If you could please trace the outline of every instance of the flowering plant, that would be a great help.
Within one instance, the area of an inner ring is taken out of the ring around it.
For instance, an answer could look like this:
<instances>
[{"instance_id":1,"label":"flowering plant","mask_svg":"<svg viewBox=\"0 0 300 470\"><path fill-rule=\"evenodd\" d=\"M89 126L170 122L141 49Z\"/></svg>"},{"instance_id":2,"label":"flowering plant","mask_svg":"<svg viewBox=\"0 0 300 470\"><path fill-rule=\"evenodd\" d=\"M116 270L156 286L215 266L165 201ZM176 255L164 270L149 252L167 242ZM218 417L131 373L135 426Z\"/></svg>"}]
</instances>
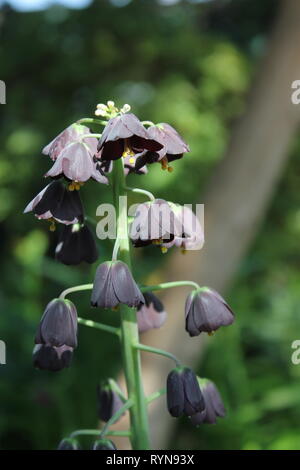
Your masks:
<instances>
[{"instance_id":1,"label":"flowering plant","mask_svg":"<svg viewBox=\"0 0 300 470\"><path fill-rule=\"evenodd\" d=\"M163 170L172 171L171 162L181 158L189 151L189 147L173 127L166 123L154 124L149 121L140 121L130 110L130 105L125 105L119 110L113 101L97 105L96 118L84 118L68 127L43 149L43 153L51 158L53 165L45 176L51 178L51 182L28 204L24 212L32 211L39 219L50 220L50 230L55 230L57 223L64 226L55 253L58 261L72 266L83 261L93 263L97 260L98 254L93 235L88 225L80 195L80 188L91 178L102 184L111 186L114 198L117 231L111 259L98 265L93 283L68 288L48 304L38 327L33 354L34 364L37 368L58 371L70 366L74 350L77 346L77 323L103 330L118 337L120 341L127 389L126 395L111 377L100 384L97 391L99 418L106 424L100 429L87 429L75 431L60 442L58 449L80 449L78 439L81 434L94 436L93 450L115 449L115 444L107 437L116 435L129 437L133 449L150 449L150 442L147 407L150 402L166 393L168 409L172 417L189 416L193 424L215 423L217 418L226 414L218 389L211 381L199 377L171 353L141 343L139 334L153 328L158 328L165 322L167 314L163 305L153 292L165 289L187 285L193 288L186 301L186 330L192 337L204 332L211 334L220 327L230 325L234 319L233 312L223 298L214 290L191 281L167 282L150 286L140 285L132 275L130 244L135 248L152 245L160 247L163 253L173 246L188 249L201 248L204 240L203 229L190 209L156 198L146 190L126 187L126 176L130 173L146 174L149 164L160 164ZM146 398L142 382L140 351L166 356L176 364L167 377L166 387ZM76 307L67 297L75 291L91 290L91 306L117 310L120 318L119 328L78 317ZM126 210L119 199L126 196L129 191L139 192L149 199L137 207L133 219L129 218ZM111 430L111 426L128 410L130 415L129 430L123 431ZM103 132L98 134L91 133L87 124L103 126Z\"/></svg>"}]
</instances>

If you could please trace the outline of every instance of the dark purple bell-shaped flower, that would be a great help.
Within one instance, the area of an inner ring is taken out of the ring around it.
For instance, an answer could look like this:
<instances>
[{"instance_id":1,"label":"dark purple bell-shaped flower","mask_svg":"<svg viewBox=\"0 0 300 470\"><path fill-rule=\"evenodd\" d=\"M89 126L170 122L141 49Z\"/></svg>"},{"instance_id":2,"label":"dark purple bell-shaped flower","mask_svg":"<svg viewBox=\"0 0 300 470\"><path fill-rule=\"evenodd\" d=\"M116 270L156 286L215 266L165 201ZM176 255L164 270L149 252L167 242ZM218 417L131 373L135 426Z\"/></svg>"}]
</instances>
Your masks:
<instances>
[{"instance_id":1,"label":"dark purple bell-shaped flower","mask_svg":"<svg viewBox=\"0 0 300 470\"><path fill-rule=\"evenodd\" d=\"M51 346L43 344L36 344L33 351L33 361L34 367L44 370L55 371L59 371L70 366L72 359L73 352L73 348L65 345L58 347Z\"/></svg>"},{"instance_id":2,"label":"dark purple bell-shaped flower","mask_svg":"<svg viewBox=\"0 0 300 470\"><path fill-rule=\"evenodd\" d=\"M158 151L146 151L137 159L136 166L137 169L147 164L159 161L161 164L163 169L167 169L172 172L172 167L169 166L168 163L178 159L182 158L183 154L190 151L189 147L173 127L166 123L161 123L154 126L150 126L147 131L151 138L160 143L163 147Z\"/></svg>"},{"instance_id":3,"label":"dark purple bell-shaped flower","mask_svg":"<svg viewBox=\"0 0 300 470\"><path fill-rule=\"evenodd\" d=\"M142 333L155 328L160 328L165 322L167 318L167 314L162 303L152 292L144 293L145 304L140 307L137 311L137 319L139 332Z\"/></svg>"},{"instance_id":4,"label":"dark purple bell-shaped flower","mask_svg":"<svg viewBox=\"0 0 300 470\"><path fill-rule=\"evenodd\" d=\"M79 224L65 226L61 234L55 253L56 259L67 265L76 265L82 262L93 263L98 259L98 250L93 235L87 225Z\"/></svg>"},{"instance_id":5,"label":"dark purple bell-shaped flower","mask_svg":"<svg viewBox=\"0 0 300 470\"><path fill-rule=\"evenodd\" d=\"M84 212L80 196L77 191L70 191L63 185L61 181L53 181L40 192L26 207L24 213L32 211L38 219L54 219L59 222L67 225L76 223L83 220Z\"/></svg>"},{"instance_id":6,"label":"dark purple bell-shaped flower","mask_svg":"<svg viewBox=\"0 0 300 470\"><path fill-rule=\"evenodd\" d=\"M192 416L204 410L205 406L203 396L196 376L192 370L186 367L177 367L170 372L167 379L167 404L170 414L174 417L179 417L183 415L188 416Z\"/></svg>"},{"instance_id":7,"label":"dark purple bell-shaped flower","mask_svg":"<svg viewBox=\"0 0 300 470\"><path fill-rule=\"evenodd\" d=\"M59 444L57 448L57 450L80 450L80 448L76 439L70 438L64 438Z\"/></svg>"},{"instance_id":8,"label":"dark purple bell-shaped flower","mask_svg":"<svg viewBox=\"0 0 300 470\"><path fill-rule=\"evenodd\" d=\"M171 205L167 202L161 199L157 199L140 204L139 204L135 212L133 221L130 228L130 237L132 242L135 247L145 246L151 244L160 245L165 242L169 242L173 240L175 236L180 236L182 233L182 225Z\"/></svg>"},{"instance_id":9,"label":"dark purple bell-shaped flower","mask_svg":"<svg viewBox=\"0 0 300 470\"><path fill-rule=\"evenodd\" d=\"M204 399L205 404L205 408L203 411L196 414L192 416L191 420L193 424L198 425L203 423L210 424L216 424L218 417L225 417L226 411L222 399L218 390L214 383L206 379L202 386L202 391Z\"/></svg>"},{"instance_id":10,"label":"dark purple bell-shaped flower","mask_svg":"<svg viewBox=\"0 0 300 470\"><path fill-rule=\"evenodd\" d=\"M139 120L133 113L127 113L111 118L104 129L103 133L98 145L98 151L102 150L101 157L102 160L115 160L122 157L133 156L145 150L155 152L161 149L162 145L152 138Z\"/></svg>"},{"instance_id":11,"label":"dark purple bell-shaped flower","mask_svg":"<svg viewBox=\"0 0 300 470\"><path fill-rule=\"evenodd\" d=\"M120 261L110 261L99 265L96 272L91 300L92 307L113 308L121 304L126 304L131 307L138 307L145 302L141 292L134 280L131 273L126 264Z\"/></svg>"},{"instance_id":12,"label":"dark purple bell-shaped flower","mask_svg":"<svg viewBox=\"0 0 300 470\"><path fill-rule=\"evenodd\" d=\"M75 305L69 299L58 299L53 300L47 305L40 322L35 339L35 344L44 344L49 346L60 347L65 345L75 349L77 346L77 313Z\"/></svg>"},{"instance_id":13,"label":"dark purple bell-shaped flower","mask_svg":"<svg viewBox=\"0 0 300 470\"><path fill-rule=\"evenodd\" d=\"M104 382L97 386L97 393L98 415L100 420L106 422L123 406L123 402L117 393L111 387L108 380L107 382Z\"/></svg>"},{"instance_id":14,"label":"dark purple bell-shaped flower","mask_svg":"<svg viewBox=\"0 0 300 470\"><path fill-rule=\"evenodd\" d=\"M116 446L115 445L111 440L107 439L99 439L95 441L93 445L92 450L117 450Z\"/></svg>"},{"instance_id":15,"label":"dark purple bell-shaped flower","mask_svg":"<svg viewBox=\"0 0 300 470\"><path fill-rule=\"evenodd\" d=\"M185 307L186 323L186 330L190 336L197 336L202 332L212 333L222 326L227 326L233 323L234 319L234 313L224 299L215 291L209 288L202 288L192 292L187 298Z\"/></svg>"}]
</instances>

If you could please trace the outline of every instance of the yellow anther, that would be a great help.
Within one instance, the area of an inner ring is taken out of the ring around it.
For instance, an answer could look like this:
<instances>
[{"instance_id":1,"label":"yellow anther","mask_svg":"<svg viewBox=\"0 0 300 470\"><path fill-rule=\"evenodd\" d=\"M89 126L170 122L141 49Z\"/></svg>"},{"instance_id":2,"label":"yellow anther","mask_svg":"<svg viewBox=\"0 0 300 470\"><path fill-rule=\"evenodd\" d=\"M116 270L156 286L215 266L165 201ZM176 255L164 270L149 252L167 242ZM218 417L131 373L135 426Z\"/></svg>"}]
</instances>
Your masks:
<instances>
[{"instance_id":1,"label":"yellow anther","mask_svg":"<svg viewBox=\"0 0 300 470\"><path fill-rule=\"evenodd\" d=\"M162 243L162 239L154 239L153 241L152 239L152 244L156 245L160 245Z\"/></svg>"},{"instance_id":2,"label":"yellow anther","mask_svg":"<svg viewBox=\"0 0 300 470\"><path fill-rule=\"evenodd\" d=\"M125 148L122 154L122 157L125 158L131 156L129 157L133 157L135 155L131 148L129 146L125 146Z\"/></svg>"},{"instance_id":3,"label":"yellow anther","mask_svg":"<svg viewBox=\"0 0 300 470\"><path fill-rule=\"evenodd\" d=\"M69 183L68 190L70 191L74 191L75 190L75 186L73 182L70 184Z\"/></svg>"},{"instance_id":4,"label":"yellow anther","mask_svg":"<svg viewBox=\"0 0 300 470\"><path fill-rule=\"evenodd\" d=\"M187 250L183 248L182 250L181 248L181 253L184 254L188 253L187 252Z\"/></svg>"},{"instance_id":5,"label":"yellow anther","mask_svg":"<svg viewBox=\"0 0 300 470\"><path fill-rule=\"evenodd\" d=\"M209 336L213 336L215 333L215 331L212 331L207 333L208 335Z\"/></svg>"},{"instance_id":6,"label":"yellow anther","mask_svg":"<svg viewBox=\"0 0 300 470\"><path fill-rule=\"evenodd\" d=\"M167 253L168 249L167 247L163 246L161 247L161 251L163 254Z\"/></svg>"},{"instance_id":7,"label":"yellow anther","mask_svg":"<svg viewBox=\"0 0 300 470\"><path fill-rule=\"evenodd\" d=\"M116 307L112 307L111 310L116 311L118 311L119 307L120 306L114 306Z\"/></svg>"},{"instance_id":8,"label":"yellow anther","mask_svg":"<svg viewBox=\"0 0 300 470\"><path fill-rule=\"evenodd\" d=\"M168 161L166 157L165 157L161 160L160 164L161 162L161 166L162 170L164 170L168 169Z\"/></svg>"},{"instance_id":9,"label":"yellow anther","mask_svg":"<svg viewBox=\"0 0 300 470\"><path fill-rule=\"evenodd\" d=\"M49 229L52 233L53 232L56 230L56 225L54 220L52 221L51 222L51 223L49 227Z\"/></svg>"},{"instance_id":10,"label":"yellow anther","mask_svg":"<svg viewBox=\"0 0 300 470\"><path fill-rule=\"evenodd\" d=\"M77 191L79 191L81 187L80 183L76 182L75 184L74 182L74 186Z\"/></svg>"},{"instance_id":11,"label":"yellow anther","mask_svg":"<svg viewBox=\"0 0 300 470\"><path fill-rule=\"evenodd\" d=\"M128 139L125 139L124 146L124 150L122 154L123 159L124 158L129 157L134 157L135 154L131 148L129 144L129 143Z\"/></svg>"},{"instance_id":12,"label":"yellow anther","mask_svg":"<svg viewBox=\"0 0 300 470\"><path fill-rule=\"evenodd\" d=\"M129 160L130 165L131 164L134 164L135 162L135 160L132 156Z\"/></svg>"},{"instance_id":13,"label":"yellow anther","mask_svg":"<svg viewBox=\"0 0 300 470\"><path fill-rule=\"evenodd\" d=\"M171 172L169 173L173 172L173 167L172 166L168 166L167 168L168 172Z\"/></svg>"}]
</instances>

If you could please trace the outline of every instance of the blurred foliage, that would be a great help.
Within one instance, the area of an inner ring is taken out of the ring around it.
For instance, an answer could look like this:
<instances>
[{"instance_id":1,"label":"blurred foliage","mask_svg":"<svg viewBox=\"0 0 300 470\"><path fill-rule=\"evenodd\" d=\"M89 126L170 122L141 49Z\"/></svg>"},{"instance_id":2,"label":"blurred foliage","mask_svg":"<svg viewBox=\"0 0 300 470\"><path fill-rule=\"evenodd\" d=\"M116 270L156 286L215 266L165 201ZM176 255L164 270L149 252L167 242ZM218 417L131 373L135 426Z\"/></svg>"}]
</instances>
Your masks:
<instances>
[{"instance_id":1,"label":"blurred foliage","mask_svg":"<svg viewBox=\"0 0 300 470\"><path fill-rule=\"evenodd\" d=\"M176 164L175 172L166 175L154 164L147 177L130 176L130 186L137 185L151 190L161 197L183 203L199 201L199 195L227 145L233 124L245 107L245 98L276 11L276 1L238 0L201 3L183 1L171 6L162 5L153 0L132 1L118 8L107 0L97 0L89 8L76 11L57 6L41 12L20 14L4 6L0 14L0 63L4 64L1 77L7 84L7 105L1 107L0 191L1 277L0 302L0 337L7 343L7 366L0 366L0 444L3 449L53 449L64 434L77 428L96 426L95 386L100 377L117 374L120 366L120 354L117 342L98 331L82 328L72 368L61 373L53 374L34 370L30 362L35 330L45 304L65 287L93 279L95 267L81 266L75 269L57 264L52 258L57 235L48 233L47 223L21 213L27 203L44 185L42 177L52 162L41 154L41 148L71 122L93 113L96 103L112 99L121 104L129 102L141 119L169 122L179 129L191 146L192 153ZM300 328L299 259L298 241L300 233L299 146L296 142L279 190L253 248L241 266L230 300L237 315L235 326L218 333L200 366L200 375L212 377L221 389L228 408L228 417L216 426L204 426L195 431L186 420L180 420L172 436L172 446L185 449L299 449L298 435L300 383L300 368L292 365L290 346ZM92 181L81 190L89 215L94 214L98 203L111 200L107 190ZM155 250L140 250L135 272L145 280L162 259ZM81 316L116 323L110 314L89 309L89 293L73 294ZM100 260L109 257L111 244L100 242Z\"/></svg>"}]
</instances>

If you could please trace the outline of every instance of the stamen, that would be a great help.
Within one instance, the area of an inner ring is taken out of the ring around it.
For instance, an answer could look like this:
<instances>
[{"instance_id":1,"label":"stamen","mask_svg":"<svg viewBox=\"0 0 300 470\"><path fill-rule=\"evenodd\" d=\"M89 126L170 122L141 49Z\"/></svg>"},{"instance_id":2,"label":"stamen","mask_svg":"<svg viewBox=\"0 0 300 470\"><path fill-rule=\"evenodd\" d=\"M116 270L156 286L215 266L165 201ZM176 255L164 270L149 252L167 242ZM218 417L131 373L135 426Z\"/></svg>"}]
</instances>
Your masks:
<instances>
[{"instance_id":1,"label":"stamen","mask_svg":"<svg viewBox=\"0 0 300 470\"><path fill-rule=\"evenodd\" d=\"M56 230L56 224L54 219L48 219L50 223L49 229L52 233L53 232Z\"/></svg>"},{"instance_id":2,"label":"stamen","mask_svg":"<svg viewBox=\"0 0 300 470\"><path fill-rule=\"evenodd\" d=\"M75 186L74 182L73 182L69 184L68 189L70 191L74 191L75 190Z\"/></svg>"},{"instance_id":3,"label":"stamen","mask_svg":"<svg viewBox=\"0 0 300 470\"><path fill-rule=\"evenodd\" d=\"M123 150L122 156L123 158L130 157L134 157L135 154L130 146L128 139L125 139L124 148L124 152Z\"/></svg>"},{"instance_id":4,"label":"stamen","mask_svg":"<svg viewBox=\"0 0 300 470\"><path fill-rule=\"evenodd\" d=\"M160 163L161 163L161 166L162 170L167 170L168 168L168 161L167 157L163 157L163 158Z\"/></svg>"},{"instance_id":5,"label":"stamen","mask_svg":"<svg viewBox=\"0 0 300 470\"><path fill-rule=\"evenodd\" d=\"M81 187L80 183L78 182L77 181L74 185L76 190L79 191Z\"/></svg>"},{"instance_id":6,"label":"stamen","mask_svg":"<svg viewBox=\"0 0 300 470\"><path fill-rule=\"evenodd\" d=\"M209 335L207 336L213 336L215 333L215 331L210 332L206 333Z\"/></svg>"},{"instance_id":7,"label":"stamen","mask_svg":"<svg viewBox=\"0 0 300 470\"><path fill-rule=\"evenodd\" d=\"M168 166L167 169L169 173L173 172L173 170L174 170L172 166Z\"/></svg>"},{"instance_id":8,"label":"stamen","mask_svg":"<svg viewBox=\"0 0 300 470\"><path fill-rule=\"evenodd\" d=\"M168 249L167 247L162 246L161 249L162 254L163 254L167 253Z\"/></svg>"},{"instance_id":9,"label":"stamen","mask_svg":"<svg viewBox=\"0 0 300 470\"><path fill-rule=\"evenodd\" d=\"M187 252L187 250L183 248L181 249L181 253L185 255Z\"/></svg>"}]
</instances>

